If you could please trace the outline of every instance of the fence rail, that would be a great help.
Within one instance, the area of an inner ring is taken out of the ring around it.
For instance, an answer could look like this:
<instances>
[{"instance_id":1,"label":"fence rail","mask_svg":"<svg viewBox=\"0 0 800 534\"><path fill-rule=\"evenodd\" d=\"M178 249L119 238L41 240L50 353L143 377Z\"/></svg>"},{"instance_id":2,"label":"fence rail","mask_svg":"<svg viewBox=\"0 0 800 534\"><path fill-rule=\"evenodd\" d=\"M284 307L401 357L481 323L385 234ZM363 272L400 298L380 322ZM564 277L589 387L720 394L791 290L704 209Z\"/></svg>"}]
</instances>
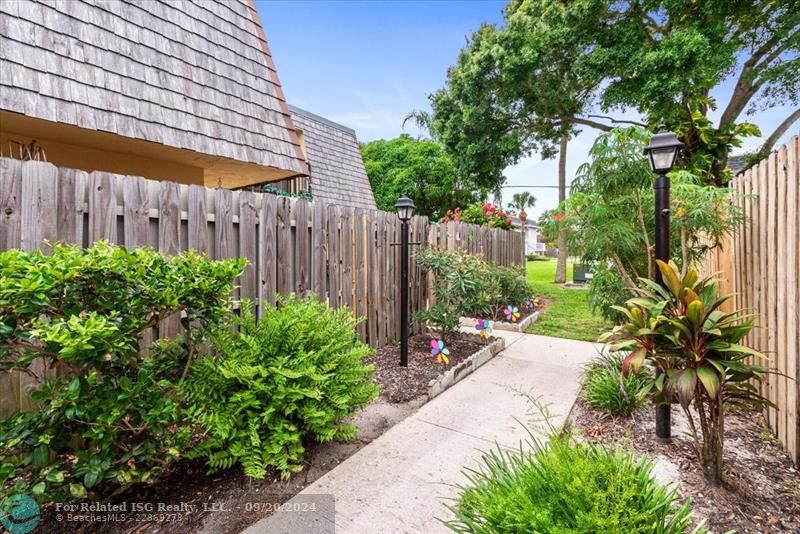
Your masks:
<instances>
[{"instance_id":1,"label":"fence rail","mask_svg":"<svg viewBox=\"0 0 800 534\"><path fill-rule=\"evenodd\" d=\"M399 247L391 245L400 241L400 223L395 213L350 208L272 195L147 180L143 178L61 168L48 163L0 158L0 251L11 248L30 250L48 247L47 242L73 243L87 246L101 239L128 246L149 246L167 255L190 249L207 253L213 259L244 256L250 263L237 283L235 298L252 300L260 317L264 302L274 303L276 294L318 294L336 308L345 307L364 319L359 325L358 337L376 348L399 338ZM461 223L431 224L426 217L415 216L410 222L410 240L438 248L466 250L505 265L524 263L521 233ZM20 376L0 375L0 415L24 403L29 390L36 386ZM412 312L425 308L428 298L429 282L411 257L409 300ZM175 324L160 326L162 336L174 334ZM4 392L16 391L12 407ZM412 332L419 332L419 325L414 325Z\"/></svg>"},{"instance_id":2,"label":"fence rail","mask_svg":"<svg viewBox=\"0 0 800 534\"><path fill-rule=\"evenodd\" d=\"M769 367L780 374L771 375L761 386L761 392L779 407L766 412L768 423L796 463L800 463L800 421L798 417L800 378L800 291L798 280L800 269L800 139L796 135L785 145L758 164L732 181L731 188L735 190L747 217L747 222L738 229L723 249L709 254L701 269L706 274L718 272L735 295L735 307L748 310L757 315L758 326L744 340L745 344L770 356Z\"/></svg>"}]
</instances>

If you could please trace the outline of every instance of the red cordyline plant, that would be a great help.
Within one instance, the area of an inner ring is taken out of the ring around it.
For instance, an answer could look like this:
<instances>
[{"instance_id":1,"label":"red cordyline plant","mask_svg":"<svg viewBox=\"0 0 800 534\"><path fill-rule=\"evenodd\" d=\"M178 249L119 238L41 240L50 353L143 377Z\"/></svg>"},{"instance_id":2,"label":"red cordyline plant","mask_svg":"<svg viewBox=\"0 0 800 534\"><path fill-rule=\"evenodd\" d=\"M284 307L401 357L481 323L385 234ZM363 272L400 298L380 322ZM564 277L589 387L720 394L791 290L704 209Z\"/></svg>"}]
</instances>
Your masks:
<instances>
[{"instance_id":1,"label":"red cordyline plant","mask_svg":"<svg viewBox=\"0 0 800 534\"><path fill-rule=\"evenodd\" d=\"M662 372L655 382L654 399L657 403L678 403L688 418L693 442L707 481L715 485L721 483L723 472L724 409L727 404L738 404L759 409L775 405L760 394L753 382L759 382L769 369L750 363L750 359L767 359L765 355L738 343L754 326L754 316L737 311L727 313L719 310L723 303L730 299L731 295L719 297L717 284L712 277L700 279L696 270L689 269L681 279L677 266L657 261L666 289L651 280L641 279L643 288L636 290L637 296L627 301L625 306L614 306L629 319L599 340L611 342L611 351L629 351L623 362L623 374L638 373L647 361Z\"/></svg>"}]
</instances>

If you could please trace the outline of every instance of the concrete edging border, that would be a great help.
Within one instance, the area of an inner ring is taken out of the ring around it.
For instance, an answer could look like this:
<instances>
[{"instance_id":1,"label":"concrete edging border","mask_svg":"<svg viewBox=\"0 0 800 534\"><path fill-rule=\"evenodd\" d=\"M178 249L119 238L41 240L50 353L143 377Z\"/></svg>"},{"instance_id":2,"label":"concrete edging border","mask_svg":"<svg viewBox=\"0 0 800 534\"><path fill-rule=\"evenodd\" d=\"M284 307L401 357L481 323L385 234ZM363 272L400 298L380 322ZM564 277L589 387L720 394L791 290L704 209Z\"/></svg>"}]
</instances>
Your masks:
<instances>
[{"instance_id":1,"label":"concrete edging border","mask_svg":"<svg viewBox=\"0 0 800 534\"><path fill-rule=\"evenodd\" d=\"M497 330L516 332L523 332L529 326L538 320L539 312L535 311L517 323L508 323L497 321L492 321L492 329ZM473 327L478 319L467 317L460 317L460 325L463 327Z\"/></svg>"},{"instance_id":2,"label":"concrete edging border","mask_svg":"<svg viewBox=\"0 0 800 534\"><path fill-rule=\"evenodd\" d=\"M428 402L473 372L488 361L505 348L505 340L502 338L496 338L495 340L449 370L443 375L433 380L429 383L428 394Z\"/></svg>"}]
</instances>

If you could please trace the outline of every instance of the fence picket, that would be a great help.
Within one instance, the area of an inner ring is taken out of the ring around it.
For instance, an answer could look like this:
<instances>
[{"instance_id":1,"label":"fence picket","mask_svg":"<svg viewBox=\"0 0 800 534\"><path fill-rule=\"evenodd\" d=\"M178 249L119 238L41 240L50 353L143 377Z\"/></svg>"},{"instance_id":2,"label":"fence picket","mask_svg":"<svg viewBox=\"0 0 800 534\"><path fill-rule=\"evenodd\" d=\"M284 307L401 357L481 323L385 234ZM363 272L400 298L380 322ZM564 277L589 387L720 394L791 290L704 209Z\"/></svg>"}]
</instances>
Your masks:
<instances>
[{"instance_id":1,"label":"fence picket","mask_svg":"<svg viewBox=\"0 0 800 534\"><path fill-rule=\"evenodd\" d=\"M240 279L240 299L249 299L252 303L252 311L255 311L256 301L258 297L257 254L258 237L255 230L258 218L258 198L254 193L247 191L239 191L239 222L238 227L239 249L239 256L247 259L248 263Z\"/></svg>"},{"instance_id":2,"label":"fence picket","mask_svg":"<svg viewBox=\"0 0 800 534\"><path fill-rule=\"evenodd\" d=\"M277 211L277 197L273 195L264 195L259 220L260 253L259 260L260 281L259 298L261 303L275 304L277 287L277 238L276 233ZM261 305L259 309L259 316L263 316L265 305Z\"/></svg>"}]
</instances>

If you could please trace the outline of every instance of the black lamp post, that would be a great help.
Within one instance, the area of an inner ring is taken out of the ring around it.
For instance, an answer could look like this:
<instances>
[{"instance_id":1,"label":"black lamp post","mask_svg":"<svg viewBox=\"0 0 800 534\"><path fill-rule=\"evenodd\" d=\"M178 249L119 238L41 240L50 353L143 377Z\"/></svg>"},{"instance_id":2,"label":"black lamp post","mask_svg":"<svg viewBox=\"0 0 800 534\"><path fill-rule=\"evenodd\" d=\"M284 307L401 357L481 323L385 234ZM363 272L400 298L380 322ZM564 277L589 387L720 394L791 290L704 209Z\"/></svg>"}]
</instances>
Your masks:
<instances>
[{"instance_id":1,"label":"black lamp post","mask_svg":"<svg viewBox=\"0 0 800 534\"><path fill-rule=\"evenodd\" d=\"M408 223L412 216L414 207L414 203L405 193L397 201L395 205L396 210L401 223L401 277L400 286L401 292L400 296L401 300L400 366L404 367L408 367L409 307L408 297L409 253L409 230Z\"/></svg>"},{"instance_id":2,"label":"black lamp post","mask_svg":"<svg viewBox=\"0 0 800 534\"><path fill-rule=\"evenodd\" d=\"M668 132L663 129L652 137L649 146L644 150L647 155L652 169L658 176L654 183L655 201L655 258L668 263L671 257L670 250L670 183L667 173L673 168L679 150L684 146L672 132ZM671 440L671 416L669 404L658 404L656 408L656 435L659 440L666 441ZM662 287L666 286L659 269L656 269L656 280Z\"/></svg>"}]
</instances>

